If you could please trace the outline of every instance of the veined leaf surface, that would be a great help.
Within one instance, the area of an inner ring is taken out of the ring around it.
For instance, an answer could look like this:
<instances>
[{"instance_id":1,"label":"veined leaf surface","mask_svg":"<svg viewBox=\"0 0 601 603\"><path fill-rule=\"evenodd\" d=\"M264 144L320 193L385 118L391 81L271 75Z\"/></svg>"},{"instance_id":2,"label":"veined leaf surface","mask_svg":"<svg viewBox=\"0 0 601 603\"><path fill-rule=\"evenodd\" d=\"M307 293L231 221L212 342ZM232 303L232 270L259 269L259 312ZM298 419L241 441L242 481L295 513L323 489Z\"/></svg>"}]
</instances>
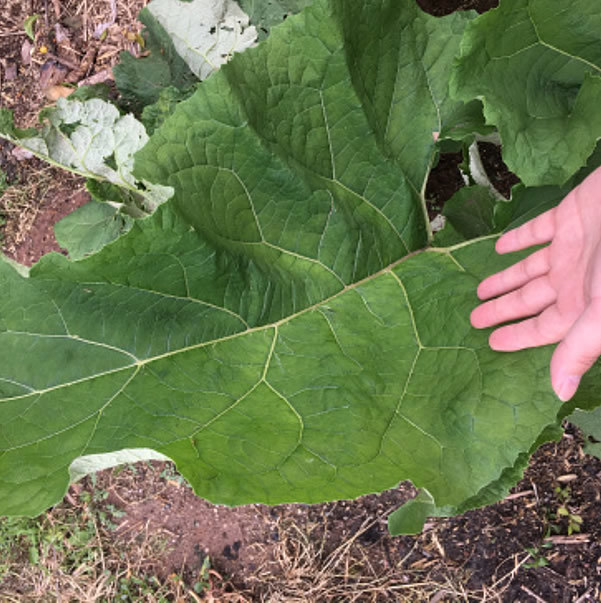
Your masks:
<instances>
[{"instance_id":1,"label":"veined leaf surface","mask_svg":"<svg viewBox=\"0 0 601 603\"><path fill-rule=\"evenodd\" d=\"M468 320L479 278L512 260L495 255L492 239L414 254L429 241L421 191L434 153L432 133L458 112L445 83L468 14L438 20L421 13L412 0L373 0L359 4L324 0L272 31L266 43L235 58L180 105L136 158L136 176L174 188L174 197L151 216L135 222L130 232L83 261L72 262L57 254L46 255L26 276L4 261L0 269L0 514L35 514L63 496L73 459L125 449L150 448L173 459L198 493L215 502L315 502L383 490L406 478L428 491L437 507L458 508L501 477L555 420L559 404L549 385L547 349L504 355L489 350L486 333L473 330ZM412 117L416 101L422 103L419 120Z\"/></svg>"},{"instance_id":2,"label":"veined leaf surface","mask_svg":"<svg viewBox=\"0 0 601 603\"><path fill-rule=\"evenodd\" d=\"M485 14L470 25L462 42L460 59L453 75L454 94L467 101L476 97L481 98L487 123L497 126L501 136L506 164L529 186L563 184L586 163L601 135L601 116L598 110L598 100L601 94L601 6L594 0L503 0L498 8Z\"/></svg>"}]
</instances>

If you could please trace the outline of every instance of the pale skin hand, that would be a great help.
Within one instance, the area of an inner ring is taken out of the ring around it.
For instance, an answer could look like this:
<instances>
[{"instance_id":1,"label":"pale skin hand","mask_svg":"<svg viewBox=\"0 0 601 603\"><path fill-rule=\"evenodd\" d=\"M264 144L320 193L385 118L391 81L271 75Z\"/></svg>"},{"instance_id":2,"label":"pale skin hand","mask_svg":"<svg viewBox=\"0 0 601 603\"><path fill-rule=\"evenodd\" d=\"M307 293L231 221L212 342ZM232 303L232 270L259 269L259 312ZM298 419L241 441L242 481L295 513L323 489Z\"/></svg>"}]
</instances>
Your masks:
<instances>
[{"instance_id":1,"label":"pale skin hand","mask_svg":"<svg viewBox=\"0 0 601 603\"><path fill-rule=\"evenodd\" d=\"M601 354L601 167L567 195L559 205L525 224L501 236L496 244L497 253L504 253L525 249L534 245L549 244L513 266L482 281L477 290L479 298L487 301L476 308L471 315L472 325L477 328L486 328L521 319L518 323L499 327L490 336L489 343L494 350L509 351L557 343L551 362L551 383L560 400L567 401L575 394L582 376L593 364Z\"/></svg>"}]
</instances>

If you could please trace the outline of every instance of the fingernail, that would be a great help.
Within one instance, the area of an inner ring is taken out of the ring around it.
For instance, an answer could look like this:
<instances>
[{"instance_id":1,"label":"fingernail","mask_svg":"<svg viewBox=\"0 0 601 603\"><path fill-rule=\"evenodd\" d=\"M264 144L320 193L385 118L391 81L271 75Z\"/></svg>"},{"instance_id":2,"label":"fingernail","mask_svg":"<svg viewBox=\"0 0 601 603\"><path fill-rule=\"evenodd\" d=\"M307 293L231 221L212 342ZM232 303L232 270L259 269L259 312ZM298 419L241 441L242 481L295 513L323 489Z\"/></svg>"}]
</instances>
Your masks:
<instances>
[{"instance_id":1,"label":"fingernail","mask_svg":"<svg viewBox=\"0 0 601 603\"><path fill-rule=\"evenodd\" d=\"M577 390L582 377L572 375L561 376L558 382L556 392L560 400L565 402L569 400L573 397Z\"/></svg>"}]
</instances>

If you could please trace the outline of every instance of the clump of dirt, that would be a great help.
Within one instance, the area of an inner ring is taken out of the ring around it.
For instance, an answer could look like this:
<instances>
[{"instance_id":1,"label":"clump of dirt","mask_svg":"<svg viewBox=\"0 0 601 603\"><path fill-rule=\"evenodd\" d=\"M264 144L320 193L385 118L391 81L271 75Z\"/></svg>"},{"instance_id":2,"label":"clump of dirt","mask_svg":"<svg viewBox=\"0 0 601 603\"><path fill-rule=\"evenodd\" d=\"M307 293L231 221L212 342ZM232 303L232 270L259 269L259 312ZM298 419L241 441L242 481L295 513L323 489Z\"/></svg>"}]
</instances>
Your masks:
<instances>
[{"instance_id":1,"label":"clump of dirt","mask_svg":"<svg viewBox=\"0 0 601 603\"><path fill-rule=\"evenodd\" d=\"M498 6L500 0L417 0L418 5L425 11L436 16L443 16L454 12L458 10L477 10L480 14Z\"/></svg>"},{"instance_id":2,"label":"clump of dirt","mask_svg":"<svg viewBox=\"0 0 601 603\"><path fill-rule=\"evenodd\" d=\"M459 166L463 161L463 153L460 151L456 153L445 153L440 155L438 162L431 171L428 177L425 193L429 218L431 220L441 213L445 203L459 190L466 185Z\"/></svg>"},{"instance_id":3,"label":"clump of dirt","mask_svg":"<svg viewBox=\"0 0 601 603\"><path fill-rule=\"evenodd\" d=\"M480 141L478 144L478 151L487 176L492 185L508 200L511 196L511 190L513 186L520 182L519 178L508 169L502 157L500 145L488 142Z\"/></svg>"}]
</instances>

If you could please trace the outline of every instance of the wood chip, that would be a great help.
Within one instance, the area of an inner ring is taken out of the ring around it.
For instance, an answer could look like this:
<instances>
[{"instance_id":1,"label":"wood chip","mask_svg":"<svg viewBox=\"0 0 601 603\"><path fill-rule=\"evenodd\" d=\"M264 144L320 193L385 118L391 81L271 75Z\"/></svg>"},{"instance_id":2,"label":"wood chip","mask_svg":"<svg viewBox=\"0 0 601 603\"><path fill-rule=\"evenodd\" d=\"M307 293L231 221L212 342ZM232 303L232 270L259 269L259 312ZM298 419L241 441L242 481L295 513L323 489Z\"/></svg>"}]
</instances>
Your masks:
<instances>
[{"instance_id":1,"label":"wood chip","mask_svg":"<svg viewBox=\"0 0 601 603\"><path fill-rule=\"evenodd\" d=\"M526 490L528 491L524 491L512 494L506 496L504 500L507 501L513 500L528 496L533 495L535 494L534 490Z\"/></svg>"},{"instance_id":2,"label":"wood chip","mask_svg":"<svg viewBox=\"0 0 601 603\"><path fill-rule=\"evenodd\" d=\"M61 14L60 0L53 0L53 6L55 14L55 15L57 22L60 18Z\"/></svg>"},{"instance_id":3,"label":"wood chip","mask_svg":"<svg viewBox=\"0 0 601 603\"><path fill-rule=\"evenodd\" d=\"M31 64L31 60L33 48L31 41L27 37L24 41L21 48L21 61L24 66L28 66Z\"/></svg>"},{"instance_id":4,"label":"wood chip","mask_svg":"<svg viewBox=\"0 0 601 603\"><path fill-rule=\"evenodd\" d=\"M59 23L55 23L55 34L57 43L60 44L69 41L69 32L67 28L63 26Z\"/></svg>"},{"instance_id":5,"label":"wood chip","mask_svg":"<svg viewBox=\"0 0 601 603\"><path fill-rule=\"evenodd\" d=\"M11 61L7 61L4 68L4 77L6 81L11 81L17 78L17 67L15 63Z\"/></svg>"},{"instance_id":6,"label":"wood chip","mask_svg":"<svg viewBox=\"0 0 601 603\"><path fill-rule=\"evenodd\" d=\"M557 481L561 483L567 483L575 480L579 477L578 476L577 474L566 474L556 478Z\"/></svg>"},{"instance_id":7,"label":"wood chip","mask_svg":"<svg viewBox=\"0 0 601 603\"><path fill-rule=\"evenodd\" d=\"M60 98L65 98L74 92L74 88L58 85L54 85L49 87L46 91L46 98L52 102L56 102Z\"/></svg>"},{"instance_id":8,"label":"wood chip","mask_svg":"<svg viewBox=\"0 0 601 603\"><path fill-rule=\"evenodd\" d=\"M16 147L11 151L11 155L18 161L21 161L33 158L33 153L30 151L22 147Z\"/></svg>"},{"instance_id":9,"label":"wood chip","mask_svg":"<svg viewBox=\"0 0 601 603\"><path fill-rule=\"evenodd\" d=\"M92 85L108 81L113 79L112 68L108 68L100 71L89 77L79 81L77 84L79 86L88 85Z\"/></svg>"},{"instance_id":10,"label":"wood chip","mask_svg":"<svg viewBox=\"0 0 601 603\"><path fill-rule=\"evenodd\" d=\"M43 91L53 85L57 84L65 78L67 70L53 59L47 61L41 66L40 71L39 85Z\"/></svg>"}]
</instances>

